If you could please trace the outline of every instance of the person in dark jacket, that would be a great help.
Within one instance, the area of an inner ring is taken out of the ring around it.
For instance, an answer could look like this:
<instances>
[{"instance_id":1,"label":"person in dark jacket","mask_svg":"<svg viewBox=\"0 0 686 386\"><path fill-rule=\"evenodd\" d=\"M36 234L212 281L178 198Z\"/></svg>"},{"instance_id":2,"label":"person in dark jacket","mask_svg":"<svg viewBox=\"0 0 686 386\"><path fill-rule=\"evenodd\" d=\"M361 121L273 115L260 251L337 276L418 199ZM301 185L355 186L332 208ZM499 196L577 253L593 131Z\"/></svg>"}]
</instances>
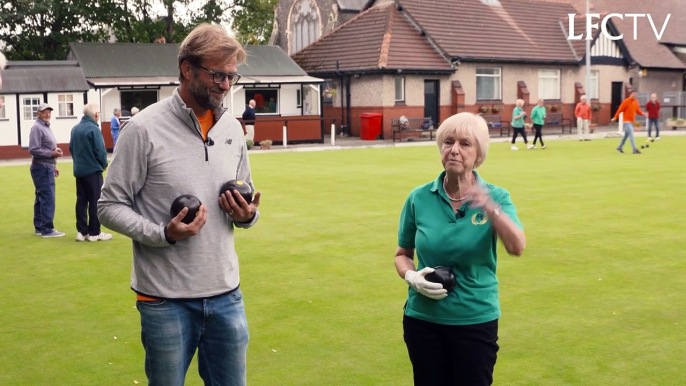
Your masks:
<instances>
[{"instance_id":1,"label":"person in dark jacket","mask_svg":"<svg viewBox=\"0 0 686 386\"><path fill-rule=\"evenodd\" d=\"M244 129L245 137L246 141L254 139L254 127L256 118L256 114L255 109L256 104L255 100L250 100L242 116L243 121L245 126Z\"/></svg>"},{"instance_id":2,"label":"person in dark jacket","mask_svg":"<svg viewBox=\"0 0 686 386\"><path fill-rule=\"evenodd\" d=\"M57 146L57 141L50 127L51 112L54 109L44 102L38 106L36 114L37 118L31 129L29 137L29 151L32 156L30 170L35 189L34 214L34 221L35 234L47 238L61 237L65 234L54 229L55 202L55 178L59 176L59 170L56 166L58 158L63 156L63 150Z\"/></svg>"},{"instance_id":3,"label":"person in dark jacket","mask_svg":"<svg viewBox=\"0 0 686 386\"><path fill-rule=\"evenodd\" d=\"M77 242L86 241L94 242L112 239L112 235L101 231L101 226L97 214L97 203L100 196L103 183L103 173L107 166L107 153L102 135L98 123L100 116L99 107L94 104L87 104L84 108L84 115L81 121L72 129L69 149L73 159L73 171L76 181L76 190L77 198L75 210L76 214Z\"/></svg>"},{"instance_id":4,"label":"person in dark jacket","mask_svg":"<svg viewBox=\"0 0 686 386\"><path fill-rule=\"evenodd\" d=\"M650 101L646 104L646 109L648 113L648 133L647 142L649 141L660 140L659 131L659 116L661 107L660 103L657 99L657 94L653 93L650 97ZM653 125L655 126L655 137L651 137L651 133Z\"/></svg>"}]
</instances>

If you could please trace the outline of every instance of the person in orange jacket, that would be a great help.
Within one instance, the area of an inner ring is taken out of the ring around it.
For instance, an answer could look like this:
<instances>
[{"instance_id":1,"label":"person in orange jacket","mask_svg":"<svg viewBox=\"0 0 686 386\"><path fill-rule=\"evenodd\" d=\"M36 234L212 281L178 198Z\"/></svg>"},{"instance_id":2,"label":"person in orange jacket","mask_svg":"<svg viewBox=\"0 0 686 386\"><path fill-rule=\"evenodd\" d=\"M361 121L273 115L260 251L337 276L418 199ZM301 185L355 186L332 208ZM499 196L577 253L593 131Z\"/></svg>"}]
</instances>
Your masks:
<instances>
[{"instance_id":1,"label":"person in orange jacket","mask_svg":"<svg viewBox=\"0 0 686 386\"><path fill-rule=\"evenodd\" d=\"M591 118L591 106L587 102L587 98L585 94L580 97L580 102L576 105L575 110L575 116L577 119L577 125L579 141L590 141L589 134L589 129Z\"/></svg>"},{"instance_id":2,"label":"person in orange jacket","mask_svg":"<svg viewBox=\"0 0 686 386\"><path fill-rule=\"evenodd\" d=\"M641 154L641 152L637 149L634 138L634 123L636 114L646 116L641 109L637 97L637 92L633 91L628 98L625 99L622 103L611 121L614 122L618 119L620 113L624 113L623 123L624 134L617 150L619 153L624 153L623 149L622 149L628 137L629 138L633 149L633 154Z\"/></svg>"}]
</instances>

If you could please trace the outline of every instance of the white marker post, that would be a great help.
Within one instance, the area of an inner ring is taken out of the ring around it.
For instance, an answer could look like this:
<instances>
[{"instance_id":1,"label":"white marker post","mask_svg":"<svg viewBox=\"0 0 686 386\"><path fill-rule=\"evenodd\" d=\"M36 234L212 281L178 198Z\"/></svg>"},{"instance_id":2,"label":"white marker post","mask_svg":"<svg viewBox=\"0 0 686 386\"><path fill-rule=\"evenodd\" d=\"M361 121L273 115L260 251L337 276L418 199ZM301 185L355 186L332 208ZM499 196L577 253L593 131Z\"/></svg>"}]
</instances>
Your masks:
<instances>
[{"instance_id":1,"label":"white marker post","mask_svg":"<svg viewBox=\"0 0 686 386\"><path fill-rule=\"evenodd\" d=\"M284 148L287 147L287 127L285 124L283 127L283 146Z\"/></svg>"},{"instance_id":2,"label":"white marker post","mask_svg":"<svg viewBox=\"0 0 686 386\"><path fill-rule=\"evenodd\" d=\"M335 146L335 139L336 135L335 130L335 123L332 123L331 128L331 146Z\"/></svg>"}]
</instances>

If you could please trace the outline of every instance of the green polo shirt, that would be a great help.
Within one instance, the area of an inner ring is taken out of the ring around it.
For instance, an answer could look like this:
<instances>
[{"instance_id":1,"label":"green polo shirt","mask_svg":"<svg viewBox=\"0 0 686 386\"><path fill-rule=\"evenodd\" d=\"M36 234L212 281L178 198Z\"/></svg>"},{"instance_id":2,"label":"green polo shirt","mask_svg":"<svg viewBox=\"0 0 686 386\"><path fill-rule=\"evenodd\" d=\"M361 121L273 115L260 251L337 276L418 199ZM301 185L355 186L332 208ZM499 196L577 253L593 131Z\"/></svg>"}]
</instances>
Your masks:
<instances>
[{"instance_id":1,"label":"green polo shirt","mask_svg":"<svg viewBox=\"0 0 686 386\"><path fill-rule=\"evenodd\" d=\"M420 294L410 287L405 312L407 316L439 324L450 325L468 325L488 322L500 318L500 311L498 295L498 281L496 275L497 251L497 236L491 225L491 222L480 209L470 208L468 203L463 204L460 210L464 212L464 217L455 214L442 184L446 171L442 171L436 180L414 189L407 199L401 214L398 235L398 246L407 249L414 249L418 260L418 270L428 267L445 266L451 267L456 275L457 285L444 299L434 300ZM522 226L516 214L516 209L506 190L485 182L475 171L476 179L487 186L494 201L501 205L502 213L506 215L521 228Z\"/></svg>"},{"instance_id":2,"label":"green polo shirt","mask_svg":"<svg viewBox=\"0 0 686 386\"><path fill-rule=\"evenodd\" d=\"M513 119L511 123L512 127L519 128L523 128L525 125L525 121L524 117L523 117L516 119L514 117L524 112L524 110L518 106L514 108L512 115Z\"/></svg>"},{"instance_id":3,"label":"green polo shirt","mask_svg":"<svg viewBox=\"0 0 686 386\"><path fill-rule=\"evenodd\" d=\"M531 120L534 124L543 125L546 115L546 109L544 106L540 106L536 105L532 110L531 115Z\"/></svg>"}]
</instances>

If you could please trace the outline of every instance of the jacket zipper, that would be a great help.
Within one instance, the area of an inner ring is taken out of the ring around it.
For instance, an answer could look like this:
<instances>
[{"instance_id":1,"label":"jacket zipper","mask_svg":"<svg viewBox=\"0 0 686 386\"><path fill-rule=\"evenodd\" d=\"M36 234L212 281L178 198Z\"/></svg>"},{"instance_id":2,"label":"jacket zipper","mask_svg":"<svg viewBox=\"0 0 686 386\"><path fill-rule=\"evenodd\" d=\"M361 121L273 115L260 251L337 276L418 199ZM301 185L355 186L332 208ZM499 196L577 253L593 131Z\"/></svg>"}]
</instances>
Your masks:
<instances>
[{"instance_id":1,"label":"jacket zipper","mask_svg":"<svg viewBox=\"0 0 686 386\"><path fill-rule=\"evenodd\" d=\"M209 162L207 145L207 141L203 138L202 134L196 123L196 122L193 118L192 112L191 114L189 114L189 115L191 119L192 120L197 133L199 134L200 138L203 143L205 155L205 162Z\"/></svg>"}]
</instances>

